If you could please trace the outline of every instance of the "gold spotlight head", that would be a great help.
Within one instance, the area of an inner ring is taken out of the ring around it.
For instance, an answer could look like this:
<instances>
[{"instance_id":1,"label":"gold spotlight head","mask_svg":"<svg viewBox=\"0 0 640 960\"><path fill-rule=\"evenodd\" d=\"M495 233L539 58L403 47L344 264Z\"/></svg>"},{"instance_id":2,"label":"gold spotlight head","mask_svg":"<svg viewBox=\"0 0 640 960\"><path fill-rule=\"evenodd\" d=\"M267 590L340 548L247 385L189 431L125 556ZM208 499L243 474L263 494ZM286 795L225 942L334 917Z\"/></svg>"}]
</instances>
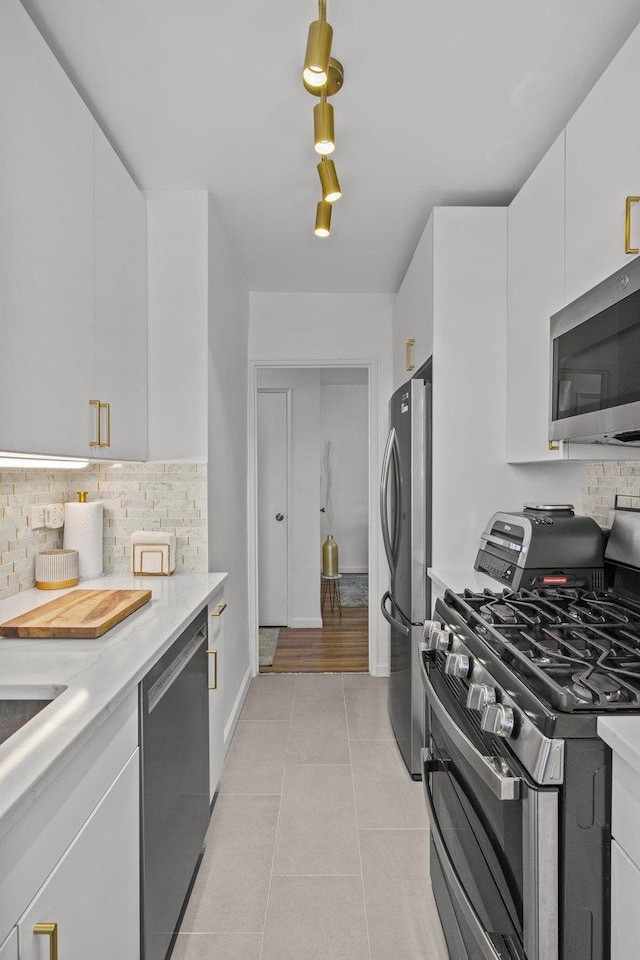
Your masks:
<instances>
[{"instance_id":1,"label":"gold spotlight head","mask_svg":"<svg viewBox=\"0 0 640 960\"><path fill-rule=\"evenodd\" d=\"M314 147L316 152L322 155L327 155L333 152L335 148L334 115L333 106L325 101L322 101L314 107Z\"/></svg>"},{"instance_id":2,"label":"gold spotlight head","mask_svg":"<svg viewBox=\"0 0 640 960\"><path fill-rule=\"evenodd\" d=\"M330 229L332 209L332 205L324 200L317 203L317 208L315 226L315 234L319 237L327 237L330 233Z\"/></svg>"},{"instance_id":3,"label":"gold spotlight head","mask_svg":"<svg viewBox=\"0 0 640 960\"><path fill-rule=\"evenodd\" d=\"M341 198L342 194L334 162L327 157L323 157L317 166L323 194L323 200L331 204Z\"/></svg>"},{"instance_id":4,"label":"gold spotlight head","mask_svg":"<svg viewBox=\"0 0 640 960\"><path fill-rule=\"evenodd\" d=\"M307 82L303 74L303 84L306 90L313 95L319 97L324 93L329 97L334 96L342 88L344 81L344 69L342 64L332 57L329 60L327 80L325 86L315 86Z\"/></svg>"},{"instance_id":5,"label":"gold spotlight head","mask_svg":"<svg viewBox=\"0 0 640 960\"><path fill-rule=\"evenodd\" d=\"M331 25L325 20L316 20L310 24L303 70L303 82L314 88L323 87L327 82L333 32Z\"/></svg>"}]
</instances>

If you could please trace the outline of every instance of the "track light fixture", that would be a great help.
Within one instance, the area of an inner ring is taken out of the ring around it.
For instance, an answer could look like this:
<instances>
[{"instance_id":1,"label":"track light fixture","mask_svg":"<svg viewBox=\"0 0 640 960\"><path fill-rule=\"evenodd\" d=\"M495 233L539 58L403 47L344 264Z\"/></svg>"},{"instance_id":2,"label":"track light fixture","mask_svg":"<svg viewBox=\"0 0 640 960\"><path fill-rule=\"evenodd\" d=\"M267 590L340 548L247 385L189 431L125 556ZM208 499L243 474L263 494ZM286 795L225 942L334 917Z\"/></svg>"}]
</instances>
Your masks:
<instances>
[{"instance_id":1,"label":"track light fixture","mask_svg":"<svg viewBox=\"0 0 640 960\"><path fill-rule=\"evenodd\" d=\"M303 84L308 92L321 99L314 109L314 150L323 157L317 167L321 183L323 200L317 205L315 232L317 236L326 237L330 234L331 206L342 194L334 163L327 156L335 151L334 109L327 99L341 89L344 81L344 71L341 63L331 56L333 29L326 19L326 0L318 0L318 19L310 24L303 73Z\"/></svg>"},{"instance_id":2,"label":"track light fixture","mask_svg":"<svg viewBox=\"0 0 640 960\"><path fill-rule=\"evenodd\" d=\"M341 198L342 194L334 162L326 157L323 157L317 166L323 194L323 200L331 204Z\"/></svg>"},{"instance_id":3,"label":"track light fixture","mask_svg":"<svg viewBox=\"0 0 640 960\"><path fill-rule=\"evenodd\" d=\"M332 209L332 204L323 200L317 204L315 228L315 234L319 237L327 237L330 233L330 229Z\"/></svg>"}]
</instances>

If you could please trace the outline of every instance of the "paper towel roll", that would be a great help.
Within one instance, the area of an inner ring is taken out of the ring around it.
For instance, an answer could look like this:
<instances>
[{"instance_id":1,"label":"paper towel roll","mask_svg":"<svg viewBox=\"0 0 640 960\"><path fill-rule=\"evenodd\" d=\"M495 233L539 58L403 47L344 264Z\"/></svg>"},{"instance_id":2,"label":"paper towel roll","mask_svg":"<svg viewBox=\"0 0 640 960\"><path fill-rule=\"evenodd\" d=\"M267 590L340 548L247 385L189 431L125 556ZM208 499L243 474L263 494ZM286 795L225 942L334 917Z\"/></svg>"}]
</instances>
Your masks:
<instances>
[{"instance_id":1,"label":"paper towel roll","mask_svg":"<svg viewBox=\"0 0 640 960\"><path fill-rule=\"evenodd\" d=\"M79 556L79 575L81 579L90 579L103 575L103 502L67 502L65 506L64 549L77 549Z\"/></svg>"}]
</instances>

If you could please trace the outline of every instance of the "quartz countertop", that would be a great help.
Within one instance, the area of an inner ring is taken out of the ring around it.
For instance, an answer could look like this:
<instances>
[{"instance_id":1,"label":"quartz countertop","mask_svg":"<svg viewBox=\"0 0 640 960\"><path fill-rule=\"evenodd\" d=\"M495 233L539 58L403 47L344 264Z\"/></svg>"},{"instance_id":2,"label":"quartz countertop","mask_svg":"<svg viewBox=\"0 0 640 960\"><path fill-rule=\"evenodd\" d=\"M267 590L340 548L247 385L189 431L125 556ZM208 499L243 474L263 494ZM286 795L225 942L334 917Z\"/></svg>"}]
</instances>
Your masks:
<instances>
[{"instance_id":1,"label":"quartz countertop","mask_svg":"<svg viewBox=\"0 0 640 960\"><path fill-rule=\"evenodd\" d=\"M436 588L443 592L448 589L460 594L465 588L480 592L487 588L498 593L507 586L501 581L496 580L486 574L476 571L473 567L467 566L459 567L429 567L427 573Z\"/></svg>"},{"instance_id":2,"label":"quartz countertop","mask_svg":"<svg viewBox=\"0 0 640 960\"><path fill-rule=\"evenodd\" d=\"M640 772L640 716L602 716L598 718L597 727L598 734L611 748L614 753L619 755L635 770Z\"/></svg>"},{"instance_id":3,"label":"quartz countertop","mask_svg":"<svg viewBox=\"0 0 640 960\"><path fill-rule=\"evenodd\" d=\"M6 833L132 690L193 618L225 581L227 573L198 573L194 574L175 574L170 577L137 577L114 574L80 583L76 589L148 589L153 595L149 602L97 639L12 639L0 637L0 699L3 687L18 685L62 688L62 692L34 718L0 746L0 837ZM44 591L32 589L0 602L0 622L6 621L71 591Z\"/></svg>"}]
</instances>

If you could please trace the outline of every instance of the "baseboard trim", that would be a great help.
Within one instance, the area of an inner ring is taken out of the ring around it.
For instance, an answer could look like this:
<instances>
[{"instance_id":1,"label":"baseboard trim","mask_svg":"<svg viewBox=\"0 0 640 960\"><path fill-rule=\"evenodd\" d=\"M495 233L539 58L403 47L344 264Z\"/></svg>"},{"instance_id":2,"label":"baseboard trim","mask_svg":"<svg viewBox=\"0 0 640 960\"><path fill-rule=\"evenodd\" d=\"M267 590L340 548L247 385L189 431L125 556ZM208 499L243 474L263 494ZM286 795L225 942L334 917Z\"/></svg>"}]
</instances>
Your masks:
<instances>
[{"instance_id":1,"label":"baseboard trim","mask_svg":"<svg viewBox=\"0 0 640 960\"><path fill-rule=\"evenodd\" d=\"M292 619L290 627L293 629L321 629L323 625L322 617L318 618L296 618Z\"/></svg>"},{"instance_id":2,"label":"baseboard trim","mask_svg":"<svg viewBox=\"0 0 640 960\"><path fill-rule=\"evenodd\" d=\"M225 726L224 737L225 753L228 749L239 718L240 714L246 698L253 675L251 666L249 666L242 681L229 718Z\"/></svg>"},{"instance_id":3,"label":"baseboard trim","mask_svg":"<svg viewBox=\"0 0 640 960\"><path fill-rule=\"evenodd\" d=\"M368 567L358 566L343 566L341 565L339 569L341 573L346 574L368 574Z\"/></svg>"}]
</instances>

